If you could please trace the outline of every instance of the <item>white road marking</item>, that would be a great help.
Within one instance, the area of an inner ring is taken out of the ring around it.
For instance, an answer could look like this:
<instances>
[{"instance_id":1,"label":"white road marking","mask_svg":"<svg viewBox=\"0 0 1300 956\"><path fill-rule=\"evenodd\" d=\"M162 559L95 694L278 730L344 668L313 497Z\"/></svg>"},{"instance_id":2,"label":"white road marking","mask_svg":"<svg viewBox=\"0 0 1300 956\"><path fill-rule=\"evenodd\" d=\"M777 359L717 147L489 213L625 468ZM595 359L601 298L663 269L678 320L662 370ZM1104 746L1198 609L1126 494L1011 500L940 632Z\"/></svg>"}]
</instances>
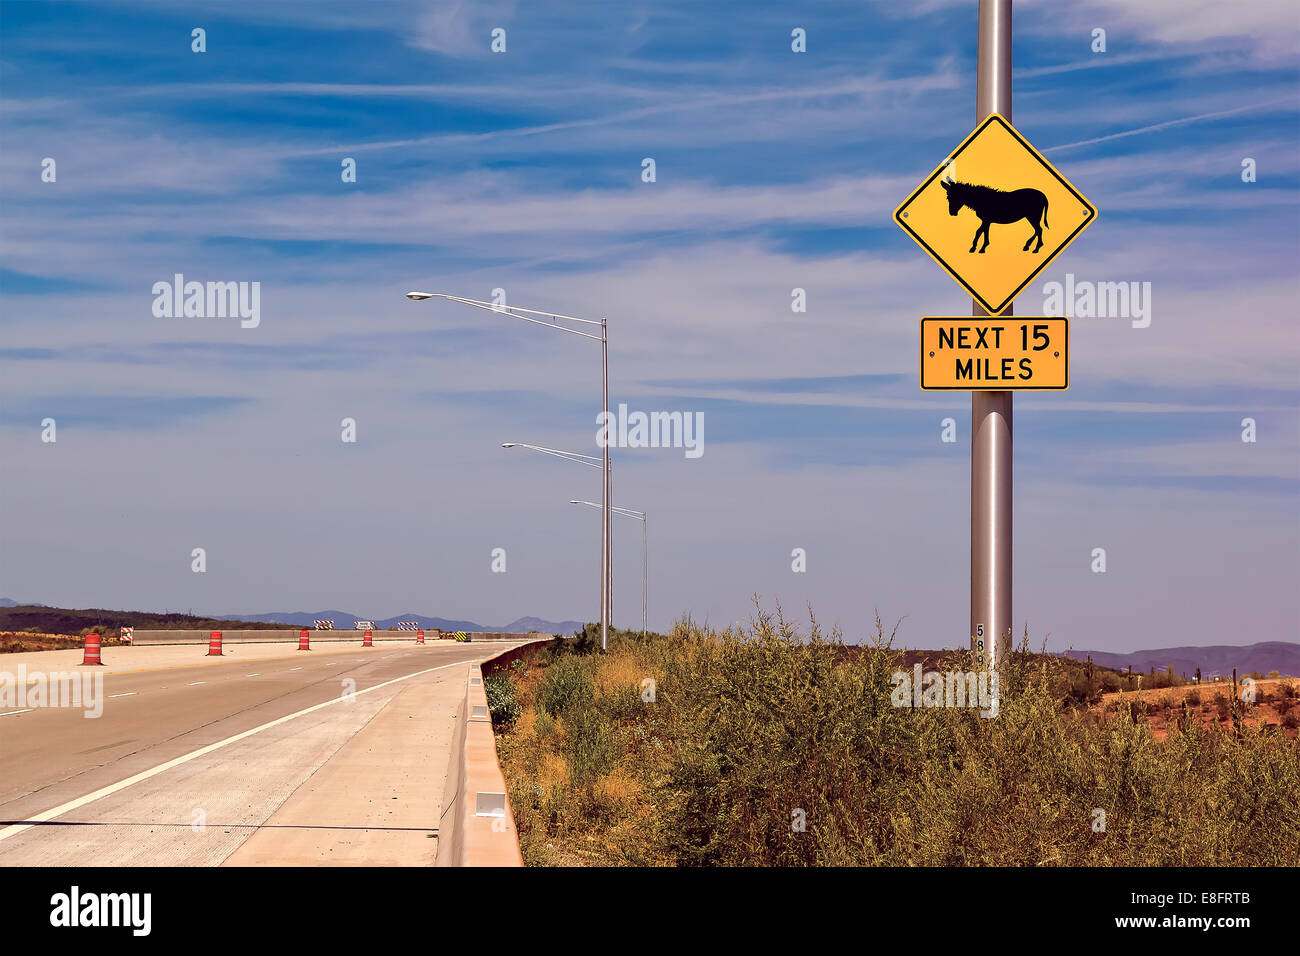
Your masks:
<instances>
[{"instance_id":1,"label":"white road marking","mask_svg":"<svg viewBox=\"0 0 1300 956\"><path fill-rule=\"evenodd\" d=\"M11 825L0 830L0 842L38 824L55 818L188 762L296 718L373 691L448 667L463 666L469 662L459 661L411 673L355 692L347 697L336 697L258 726L188 753L147 770L28 818L31 822Z\"/></svg>"},{"instance_id":2,"label":"white road marking","mask_svg":"<svg viewBox=\"0 0 1300 956\"><path fill-rule=\"evenodd\" d=\"M295 671L300 670L303 668L299 666L300 667L295 667L290 669L291 671Z\"/></svg>"},{"instance_id":3,"label":"white road marking","mask_svg":"<svg viewBox=\"0 0 1300 956\"><path fill-rule=\"evenodd\" d=\"M254 674L248 674L244 676L246 677L252 677L261 676L260 673L252 673Z\"/></svg>"},{"instance_id":4,"label":"white road marking","mask_svg":"<svg viewBox=\"0 0 1300 956\"><path fill-rule=\"evenodd\" d=\"M195 686L207 683L204 681L195 681L197 682L192 682L187 685L190 686Z\"/></svg>"},{"instance_id":5,"label":"white road marking","mask_svg":"<svg viewBox=\"0 0 1300 956\"><path fill-rule=\"evenodd\" d=\"M123 693L111 695L107 695L110 699L137 695L137 692L129 692L127 693Z\"/></svg>"},{"instance_id":6,"label":"white road marking","mask_svg":"<svg viewBox=\"0 0 1300 956\"><path fill-rule=\"evenodd\" d=\"M4 713L0 715L0 717L4 716L8 716L15 715L23 713L32 712L34 709L25 709L23 710L18 710Z\"/></svg>"}]
</instances>

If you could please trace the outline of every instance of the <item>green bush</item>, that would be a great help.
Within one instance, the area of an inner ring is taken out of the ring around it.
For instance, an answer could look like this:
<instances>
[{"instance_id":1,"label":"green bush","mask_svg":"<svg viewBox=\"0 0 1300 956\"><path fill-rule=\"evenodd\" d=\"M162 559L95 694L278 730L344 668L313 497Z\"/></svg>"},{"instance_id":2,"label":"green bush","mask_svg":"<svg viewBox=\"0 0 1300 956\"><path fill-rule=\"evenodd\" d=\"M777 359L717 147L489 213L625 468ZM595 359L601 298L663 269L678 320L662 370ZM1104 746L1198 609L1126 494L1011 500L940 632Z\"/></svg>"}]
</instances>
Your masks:
<instances>
[{"instance_id":1,"label":"green bush","mask_svg":"<svg viewBox=\"0 0 1300 956\"><path fill-rule=\"evenodd\" d=\"M500 673L484 677L483 684L494 729L499 733L513 728L522 712L522 708L517 698L515 681L509 673Z\"/></svg>"},{"instance_id":2,"label":"green bush","mask_svg":"<svg viewBox=\"0 0 1300 956\"><path fill-rule=\"evenodd\" d=\"M587 707L592 703L595 691L594 684L581 662L571 657L560 657L547 670L537 694L538 708L551 716L566 716L577 707Z\"/></svg>"},{"instance_id":3,"label":"green bush","mask_svg":"<svg viewBox=\"0 0 1300 956\"><path fill-rule=\"evenodd\" d=\"M606 718L594 707L589 704L570 705L565 719L566 735L566 753L572 781L576 786L584 786L599 776L610 772L614 767L615 753L611 728Z\"/></svg>"},{"instance_id":4,"label":"green bush","mask_svg":"<svg viewBox=\"0 0 1300 956\"><path fill-rule=\"evenodd\" d=\"M609 720L616 722L636 718L641 715L646 706L641 697L640 688L635 684L622 684L599 697L597 702L600 710Z\"/></svg>"},{"instance_id":5,"label":"green bush","mask_svg":"<svg viewBox=\"0 0 1300 956\"><path fill-rule=\"evenodd\" d=\"M589 622L579 631L575 632L574 639L571 643L571 650L578 654L589 654L600 650L601 642L601 631L599 622L593 623Z\"/></svg>"}]
</instances>

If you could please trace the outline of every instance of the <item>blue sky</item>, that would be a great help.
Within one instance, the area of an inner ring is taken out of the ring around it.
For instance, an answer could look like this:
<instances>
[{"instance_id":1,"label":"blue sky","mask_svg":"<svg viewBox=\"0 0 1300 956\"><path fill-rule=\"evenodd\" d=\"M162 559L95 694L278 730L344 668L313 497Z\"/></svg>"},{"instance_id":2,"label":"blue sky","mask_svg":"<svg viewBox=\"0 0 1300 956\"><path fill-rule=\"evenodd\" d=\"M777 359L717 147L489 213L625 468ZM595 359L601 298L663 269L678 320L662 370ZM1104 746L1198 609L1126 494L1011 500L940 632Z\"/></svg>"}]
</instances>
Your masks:
<instances>
[{"instance_id":1,"label":"blue sky","mask_svg":"<svg viewBox=\"0 0 1300 956\"><path fill-rule=\"evenodd\" d=\"M753 593L861 637L878 607L910 647L965 643L968 579L969 396L916 388L917 318L968 312L970 299L890 221L893 209L974 125L975 0L877 4L278 2L0 2L0 243L0 596L54 604L230 613L339 607L377 618L412 611L498 624L529 613L556 620L596 615L598 514L566 502L600 494L597 472L498 445L509 440L594 452L599 360L593 344L450 303L405 301L408 288L430 289L609 320L612 403L704 413L705 455L691 461L672 448L616 451L615 503L650 512L652 626L685 614L720 625L749 618ZM1293 3L1084 0L1016 3L1014 124L1102 211L1099 220L1016 300L1019 314L1041 312L1048 281L1150 282L1151 326L1109 316L1072 321L1070 391L1016 397L1016 615L1039 644L1110 649L1298 638L1300 631L1300 337L1296 323L1300 237L1300 46ZM261 320L154 317L152 286L178 273L191 280L261 282ZM640 528L616 522L616 622L632 626L640 615ZM207 549L207 573L190 572L192 548ZM357 420L357 443L340 442L342 418ZM807 313L791 313L792 288L807 290ZM1240 441L1242 418L1257 420L1258 442ZM807 53L790 51L792 28L807 30ZM1107 573L1090 571L1093 548L1107 549ZM791 572L794 547L808 552L808 573ZM58 442L41 442L43 418L57 420ZM507 573L490 571L495 547L507 549ZM946 417L957 420L957 443L939 441ZM206 53L191 52L192 28L206 29ZM490 52L495 27L506 29L506 53ZM345 157L356 159L357 182L340 181ZM43 158L57 161L57 181L41 181ZM656 182L641 182L643 158L656 160ZM1243 158L1256 160L1257 182L1242 182ZM1106 53L1091 52L1094 29L1106 30Z\"/></svg>"}]
</instances>

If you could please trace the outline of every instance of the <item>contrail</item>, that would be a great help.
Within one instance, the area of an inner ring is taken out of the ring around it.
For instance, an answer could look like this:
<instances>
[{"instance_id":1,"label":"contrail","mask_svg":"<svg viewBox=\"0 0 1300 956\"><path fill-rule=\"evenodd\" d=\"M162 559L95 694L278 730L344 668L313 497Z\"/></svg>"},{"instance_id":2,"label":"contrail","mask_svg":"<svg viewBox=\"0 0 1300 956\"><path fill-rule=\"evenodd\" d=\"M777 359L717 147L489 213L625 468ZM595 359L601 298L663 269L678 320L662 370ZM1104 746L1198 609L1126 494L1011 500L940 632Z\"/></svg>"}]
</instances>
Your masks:
<instances>
[{"instance_id":1,"label":"contrail","mask_svg":"<svg viewBox=\"0 0 1300 956\"><path fill-rule=\"evenodd\" d=\"M1201 114L1177 119L1098 137L1051 147L1042 151L1046 153L1080 146L1093 144L1159 130L1185 124L1269 107L1279 103L1292 101L1293 97L1284 97L1276 99L1221 111Z\"/></svg>"}]
</instances>

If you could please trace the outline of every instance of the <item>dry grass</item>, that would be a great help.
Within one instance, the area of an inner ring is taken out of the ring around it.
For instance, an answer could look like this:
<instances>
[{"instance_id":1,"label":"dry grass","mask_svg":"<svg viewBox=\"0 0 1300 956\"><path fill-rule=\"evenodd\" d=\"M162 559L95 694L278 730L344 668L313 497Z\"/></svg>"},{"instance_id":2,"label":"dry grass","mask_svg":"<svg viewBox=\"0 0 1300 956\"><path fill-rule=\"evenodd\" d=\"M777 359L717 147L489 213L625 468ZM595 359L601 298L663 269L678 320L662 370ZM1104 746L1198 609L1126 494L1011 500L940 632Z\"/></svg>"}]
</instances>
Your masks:
<instances>
[{"instance_id":1,"label":"dry grass","mask_svg":"<svg viewBox=\"0 0 1300 956\"><path fill-rule=\"evenodd\" d=\"M602 656L596 659L594 679L598 693L607 695L629 686L639 689L642 679L648 676L645 666L628 654Z\"/></svg>"},{"instance_id":2,"label":"dry grass","mask_svg":"<svg viewBox=\"0 0 1300 956\"><path fill-rule=\"evenodd\" d=\"M1300 855L1300 747L1280 729L1250 726L1231 702L1226 726L1181 717L1181 700L1157 721L1131 708L1087 708L1070 699L1078 667L1023 648L1004 663L1001 715L985 720L975 710L891 707L891 675L901 660L881 627L875 645L850 653L815 625L803 636L779 616L760 615L749 629L712 632L683 621L667 636L613 635L608 653L584 655L548 648L529 659L513 683L524 714L497 742L526 862L538 865L1292 865ZM937 670L972 670L966 654L951 652ZM656 680L655 701L640 698L641 679ZM1152 703L1179 692L1164 688Z\"/></svg>"}]
</instances>

